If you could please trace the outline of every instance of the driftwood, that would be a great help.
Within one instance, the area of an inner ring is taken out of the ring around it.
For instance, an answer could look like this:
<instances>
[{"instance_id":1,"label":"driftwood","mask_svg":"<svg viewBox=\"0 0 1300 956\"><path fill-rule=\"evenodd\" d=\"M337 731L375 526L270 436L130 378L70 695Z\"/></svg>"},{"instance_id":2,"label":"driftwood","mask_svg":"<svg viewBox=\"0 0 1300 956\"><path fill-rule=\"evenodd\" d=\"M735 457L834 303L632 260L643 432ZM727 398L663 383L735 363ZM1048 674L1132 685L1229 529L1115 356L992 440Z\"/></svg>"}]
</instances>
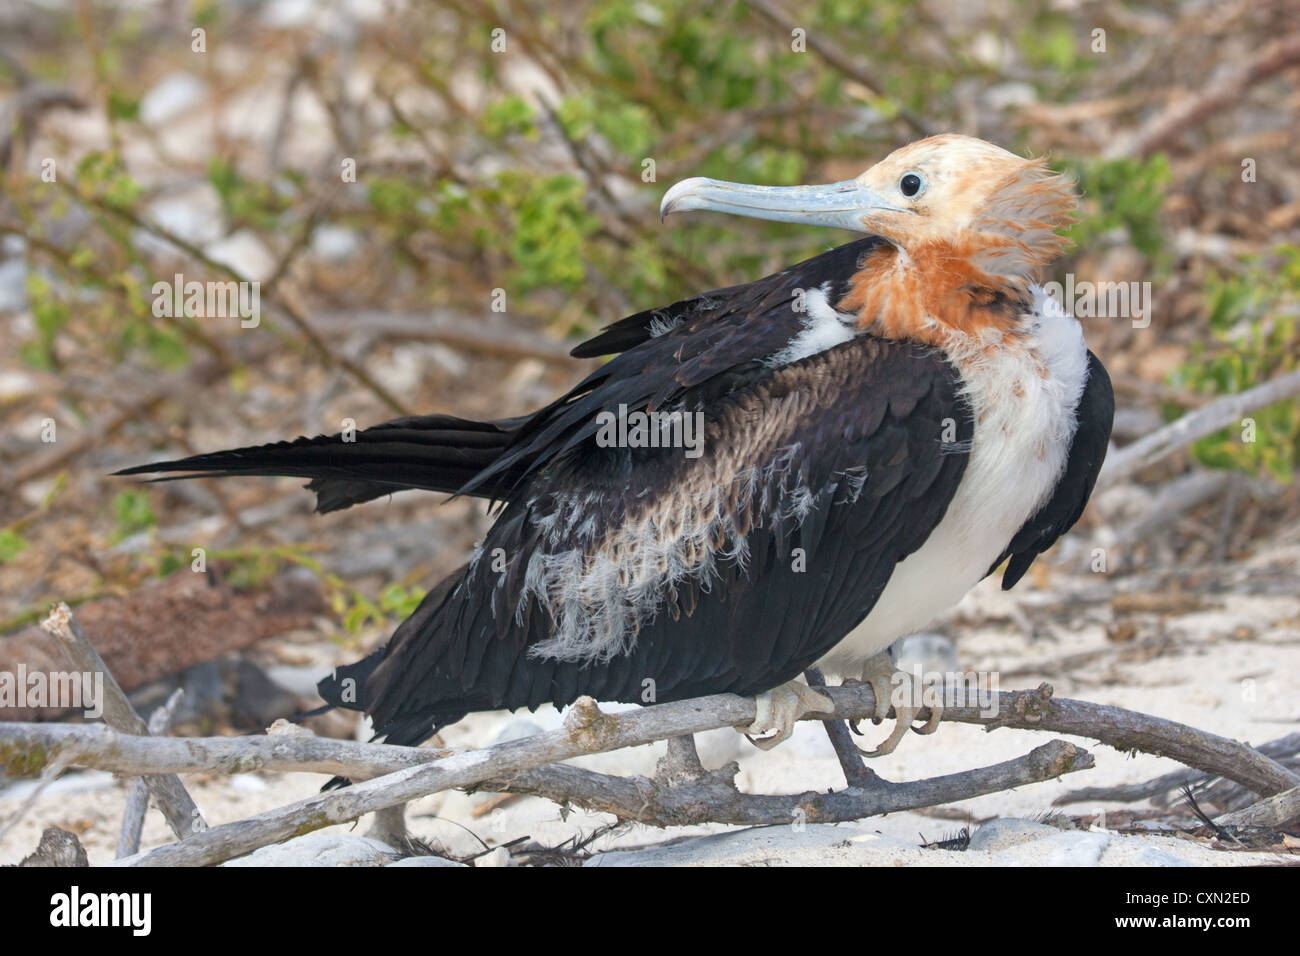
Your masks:
<instances>
[{"instance_id":1,"label":"driftwood","mask_svg":"<svg viewBox=\"0 0 1300 956\"><path fill-rule=\"evenodd\" d=\"M1093 765L1091 754L1059 741L1012 762L931 781L851 788L839 795L813 793L774 798L723 792L730 768L708 773L681 756L682 744L675 745L679 782L658 786L647 801L646 784L546 766L573 757L752 722L755 702L732 695L716 695L619 714L603 714L589 698L575 702L562 729L461 754L294 736L173 740L115 734L107 728L28 724L0 728L0 765L33 773L29 754L122 772L287 769L327 772L395 772L237 822L198 832L180 842L118 861L130 865L206 865L246 853L256 848L443 790L477 788L537 794L614 812L637 810L638 821L663 825L707 819L729 822L755 821L841 819L959 799ZM972 705L945 709L947 719L987 726L1041 729L1092 737L1122 749L1143 749L1207 768L1269 795L1300 785L1300 778L1248 747L1170 721L1085 702L1052 699L1046 684L1035 691L1000 693L998 715L988 716ZM836 708L827 720L861 719L875 711L869 684L827 688Z\"/></svg>"},{"instance_id":2,"label":"driftwood","mask_svg":"<svg viewBox=\"0 0 1300 956\"><path fill-rule=\"evenodd\" d=\"M120 858L137 853L149 802L149 788L142 776L132 783L123 817L116 855ZM178 687L167 701L150 716L147 727L148 733L154 737L161 737L167 733L184 691Z\"/></svg>"},{"instance_id":3,"label":"driftwood","mask_svg":"<svg viewBox=\"0 0 1300 956\"><path fill-rule=\"evenodd\" d=\"M59 603L41 624L42 628L55 637L77 671L104 674L103 718L110 726L119 731L137 735L149 735L148 726L135 712L126 696L94 647L87 638L66 604ZM182 839L207 825L177 775L150 774L146 769L143 779L176 836Z\"/></svg>"},{"instance_id":4,"label":"driftwood","mask_svg":"<svg viewBox=\"0 0 1300 956\"><path fill-rule=\"evenodd\" d=\"M812 792L786 796L765 796L740 793L732 781L739 768L734 764L707 772L694 756L692 763L663 766L663 780L616 777L561 765L542 766L512 774L494 775L492 754L485 759L478 781L437 786L539 796L657 827L702 823L836 822L963 799L1044 780L1094 766L1090 753L1063 741L1053 741L1022 757L988 767L915 782L856 786L835 795ZM325 739L312 736L178 739L131 737L97 726L26 724L0 730L0 739L8 738L2 753L10 756L32 747L73 764L109 769L148 767L228 773L271 770L353 774L393 772L484 752L453 752ZM695 748L675 737L670 746Z\"/></svg>"},{"instance_id":5,"label":"driftwood","mask_svg":"<svg viewBox=\"0 0 1300 956\"><path fill-rule=\"evenodd\" d=\"M243 773L261 770L298 771L378 777L437 761L464 757L466 753L323 739L302 735L170 739L117 734L98 725L0 723L0 768L14 774L38 772L49 760L64 759L66 764L129 774L194 772ZM1249 746L1172 721L1111 706L1052 697L1049 685L1030 691L999 692L996 715L988 715L975 705L945 707L944 721L977 724L991 730L1003 727L1049 731L1093 739L1122 751L1140 751L1171 758L1196 769L1237 782L1264 797L1300 785L1300 776ZM747 725L754 720L754 700L725 694L654 706L623 714L602 714L588 703L602 730L630 741L550 758L543 763L724 727ZM806 719L861 720L874 714L874 697L869 685L851 684L825 689L836 706L831 714L808 715ZM504 769L464 784L454 783L437 789L477 785L483 780L507 777ZM560 730L507 743L534 743L540 747ZM929 709L922 709L916 719L924 721Z\"/></svg>"},{"instance_id":6,"label":"driftwood","mask_svg":"<svg viewBox=\"0 0 1300 956\"><path fill-rule=\"evenodd\" d=\"M1098 490L1121 482L1168 455L1226 427L1238 425L1248 412L1282 401L1300 393L1300 370L1294 370L1240 393L1224 396L1179 418L1165 427L1108 455L1097 482Z\"/></svg>"},{"instance_id":7,"label":"driftwood","mask_svg":"<svg viewBox=\"0 0 1300 956\"><path fill-rule=\"evenodd\" d=\"M561 729L452 756L327 793L241 821L206 830L174 844L116 862L122 865L207 865L249 852L255 848L446 789L474 787L489 780L500 780L499 787L508 788L513 777L542 766L586 754L605 752L724 726L748 725L754 718L754 701L732 695L717 695L619 714L603 714L590 698L581 698L573 704ZM730 805L750 818L773 822L783 806L786 822L817 821L822 810L845 814L899 809L905 801L903 792L886 790L874 800L852 790L840 795L805 794L798 798L763 798L761 808L736 797ZM1093 766L1090 754L1059 741L1022 759L967 775L954 775L968 796ZM905 785L909 796L937 803L952 799L948 777L931 786ZM551 782L575 802L583 789L571 778ZM693 781L705 788L711 812L721 776ZM610 804L618 807L631 798L626 790ZM583 779L589 786L601 782L599 775ZM863 716L852 708L848 716Z\"/></svg>"},{"instance_id":8,"label":"driftwood","mask_svg":"<svg viewBox=\"0 0 1300 956\"><path fill-rule=\"evenodd\" d=\"M1072 790L1054 799L1054 805L1065 805L1089 802L1136 802L1157 798L1186 786L1196 789L1209 783L1215 779L1215 774L1190 774L1184 770L1177 770L1160 776L1146 782L1105 787L1088 787ZM1300 734L1292 734L1260 745L1254 749L1286 766L1283 759L1293 757L1300 752Z\"/></svg>"},{"instance_id":9,"label":"driftwood","mask_svg":"<svg viewBox=\"0 0 1300 956\"><path fill-rule=\"evenodd\" d=\"M1271 829L1278 829L1293 824L1300 823L1300 786L1272 796L1241 810L1222 815L1215 820L1216 825L1223 827L1257 827Z\"/></svg>"},{"instance_id":10,"label":"driftwood","mask_svg":"<svg viewBox=\"0 0 1300 956\"><path fill-rule=\"evenodd\" d=\"M618 777L564 765L542 767L505 779L484 781L477 789L543 797L562 805L576 805L590 811L610 813L622 819L659 827L712 823L757 825L848 822L870 816L948 803L1046 780L1094 766L1094 759L1088 751L1062 740L1053 740L1020 757L990 766L913 782L893 783L883 781L865 787L854 785L843 791L827 792L810 791L791 795L757 795L740 792L733 781L740 768L734 762L714 771L700 771L684 778Z\"/></svg>"}]
</instances>

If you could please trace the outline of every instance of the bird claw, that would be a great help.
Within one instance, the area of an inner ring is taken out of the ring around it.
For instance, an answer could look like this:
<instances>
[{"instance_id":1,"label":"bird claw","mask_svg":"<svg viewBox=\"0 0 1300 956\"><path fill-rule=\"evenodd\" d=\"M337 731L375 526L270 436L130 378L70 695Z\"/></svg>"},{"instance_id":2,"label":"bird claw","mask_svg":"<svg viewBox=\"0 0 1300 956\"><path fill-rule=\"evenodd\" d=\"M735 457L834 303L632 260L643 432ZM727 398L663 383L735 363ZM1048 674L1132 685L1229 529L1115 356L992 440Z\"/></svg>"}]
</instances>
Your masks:
<instances>
[{"instance_id":1,"label":"bird claw","mask_svg":"<svg viewBox=\"0 0 1300 956\"><path fill-rule=\"evenodd\" d=\"M919 689L915 687L911 675L897 668L887 652L882 652L865 663L862 680L872 687L875 704L875 711L871 719L876 725L888 715L892 703L895 714L895 725L889 736L874 749L869 751L855 746L859 753L866 757L876 757L890 754L896 749L909 728L922 735L928 735L937 731L942 715L943 707L939 702L930 707L930 716L922 727L913 727L915 715L923 708L915 704L919 696ZM894 700L894 684L905 682L909 685L904 704ZM861 732L851 726L854 732L861 736Z\"/></svg>"},{"instance_id":2,"label":"bird claw","mask_svg":"<svg viewBox=\"0 0 1300 956\"><path fill-rule=\"evenodd\" d=\"M756 747L765 751L770 750L791 736L796 722L807 713L831 713L835 709L832 701L824 694L800 682L790 681L755 697L756 719L744 731L746 737ZM763 738L756 735L771 733Z\"/></svg>"}]
</instances>

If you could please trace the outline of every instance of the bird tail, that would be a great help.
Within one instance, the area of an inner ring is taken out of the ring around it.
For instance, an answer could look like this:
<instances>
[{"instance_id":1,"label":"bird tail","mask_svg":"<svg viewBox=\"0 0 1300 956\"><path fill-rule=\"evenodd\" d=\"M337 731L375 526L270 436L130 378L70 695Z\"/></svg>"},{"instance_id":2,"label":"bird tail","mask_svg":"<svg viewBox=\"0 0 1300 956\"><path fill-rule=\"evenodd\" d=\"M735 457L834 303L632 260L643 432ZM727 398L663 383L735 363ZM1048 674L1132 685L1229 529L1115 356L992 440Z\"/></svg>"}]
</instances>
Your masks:
<instances>
[{"instance_id":1,"label":"bird tail","mask_svg":"<svg viewBox=\"0 0 1300 956\"><path fill-rule=\"evenodd\" d=\"M416 611L402 624L387 645L356 662L339 667L317 684L317 692L326 703L321 711L335 707L368 713L375 722L375 737L394 745L415 746L449 725L463 718L472 707L464 700L443 700L425 704L404 685L402 679L414 677L408 667L409 662L401 652L407 643L431 629L466 571L463 567L444 580L424 597ZM334 777L322 788L328 790L350 783L346 778Z\"/></svg>"},{"instance_id":2,"label":"bird tail","mask_svg":"<svg viewBox=\"0 0 1300 956\"><path fill-rule=\"evenodd\" d=\"M309 478L308 488L316 494L318 513L328 513L409 488L455 493L505 452L523 419L480 422L444 415L404 417L349 434L323 435L222 451L123 469L117 475L160 474L154 481L238 475L285 476ZM475 487L470 493L482 497L496 497L504 488L504 479Z\"/></svg>"},{"instance_id":3,"label":"bird tail","mask_svg":"<svg viewBox=\"0 0 1300 956\"><path fill-rule=\"evenodd\" d=\"M318 513L328 513L405 489L420 489L498 499L507 497L517 476L510 467L499 467L487 476L479 474L506 456L526 418L480 422L442 415L401 418L348 435L335 434L222 451L123 469L117 475L163 475L153 481L238 475L310 478L307 487L316 494ZM413 746L466 715L471 706L462 700L445 700L429 705L411 706L398 690L404 659L380 669L393 652L435 619L463 573L463 568L433 589L385 647L358 661L339 668L317 684L325 706L309 713L316 714L335 707L373 714L379 709L375 732L389 743ZM346 784L342 778L333 778L325 789Z\"/></svg>"}]
</instances>

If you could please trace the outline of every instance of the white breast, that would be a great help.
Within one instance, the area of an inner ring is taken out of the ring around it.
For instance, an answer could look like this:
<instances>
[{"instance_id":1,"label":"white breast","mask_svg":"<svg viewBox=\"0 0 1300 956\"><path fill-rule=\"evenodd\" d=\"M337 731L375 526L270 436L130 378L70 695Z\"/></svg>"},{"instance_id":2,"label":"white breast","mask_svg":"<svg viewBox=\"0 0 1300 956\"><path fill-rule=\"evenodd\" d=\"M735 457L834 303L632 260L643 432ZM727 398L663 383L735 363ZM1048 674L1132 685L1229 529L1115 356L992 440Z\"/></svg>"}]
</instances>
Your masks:
<instances>
[{"instance_id":1,"label":"white breast","mask_svg":"<svg viewBox=\"0 0 1300 956\"><path fill-rule=\"evenodd\" d=\"M862 662L931 622L939 614L956 604L985 574L1026 520L1049 498L1062 474L1076 425L1075 411L1087 380L1087 352L1079 323L1039 288L1034 288L1034 314L1027 319L1031 335L1017 343L986 350L987 342L953 341L947 350L960 369L975 421L970 457L959 486L943 518L923 546L896 567L882 595L866 619L818 663L832 673L856 677Z\"/></svg>"}]
</instances>

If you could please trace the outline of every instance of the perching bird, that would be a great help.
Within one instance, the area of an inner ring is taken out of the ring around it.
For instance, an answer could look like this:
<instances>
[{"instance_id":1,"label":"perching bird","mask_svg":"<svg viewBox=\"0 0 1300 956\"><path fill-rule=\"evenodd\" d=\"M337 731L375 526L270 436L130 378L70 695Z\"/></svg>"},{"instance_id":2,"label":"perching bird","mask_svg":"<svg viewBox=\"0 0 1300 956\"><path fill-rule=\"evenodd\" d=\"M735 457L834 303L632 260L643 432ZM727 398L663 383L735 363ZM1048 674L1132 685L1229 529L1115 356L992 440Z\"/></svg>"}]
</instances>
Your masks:
<instances>
[{"instance_id":1,"label":"perching bird","mask_svg":"<svg viewBox=\"0 0 1300 956\"><path fill-rule=\"evenodd\" d=\"M828 698L795 679L811 665L873 682L879 718L890 709L890 644L923 627L1006 561L1002 585L1009 589L1082 513L1105 455L1114 410L1110 382L1074 320L1040 289L1041 272L1062 252L1076 197L1071 183L1045 165L966 136L941 134L899 149L855 179L823 186L763 187L696 178L677 183L664 197L660 215L698 209L853 230L866 236L749 284L718 290L625 318L573 350L575 357L615 356L555 402L526 417L479 423L439 414L400 419L357 432L226 451L128 469L122 474L283 475L308 478L322 514L409 488L470 495L498 501L494 524L468 563L431 590L386 646L319 683L326 702L370 714L377 737L413 745L470 712L569 704L582 694L604 701L661 702L723 692L758 696L758 718L748 730L764 748L786 738L800 715L829 708ZM904 701L895 708L897 727L878 752L891 751L917 711Z\"/></svg>"}]
</instances>

